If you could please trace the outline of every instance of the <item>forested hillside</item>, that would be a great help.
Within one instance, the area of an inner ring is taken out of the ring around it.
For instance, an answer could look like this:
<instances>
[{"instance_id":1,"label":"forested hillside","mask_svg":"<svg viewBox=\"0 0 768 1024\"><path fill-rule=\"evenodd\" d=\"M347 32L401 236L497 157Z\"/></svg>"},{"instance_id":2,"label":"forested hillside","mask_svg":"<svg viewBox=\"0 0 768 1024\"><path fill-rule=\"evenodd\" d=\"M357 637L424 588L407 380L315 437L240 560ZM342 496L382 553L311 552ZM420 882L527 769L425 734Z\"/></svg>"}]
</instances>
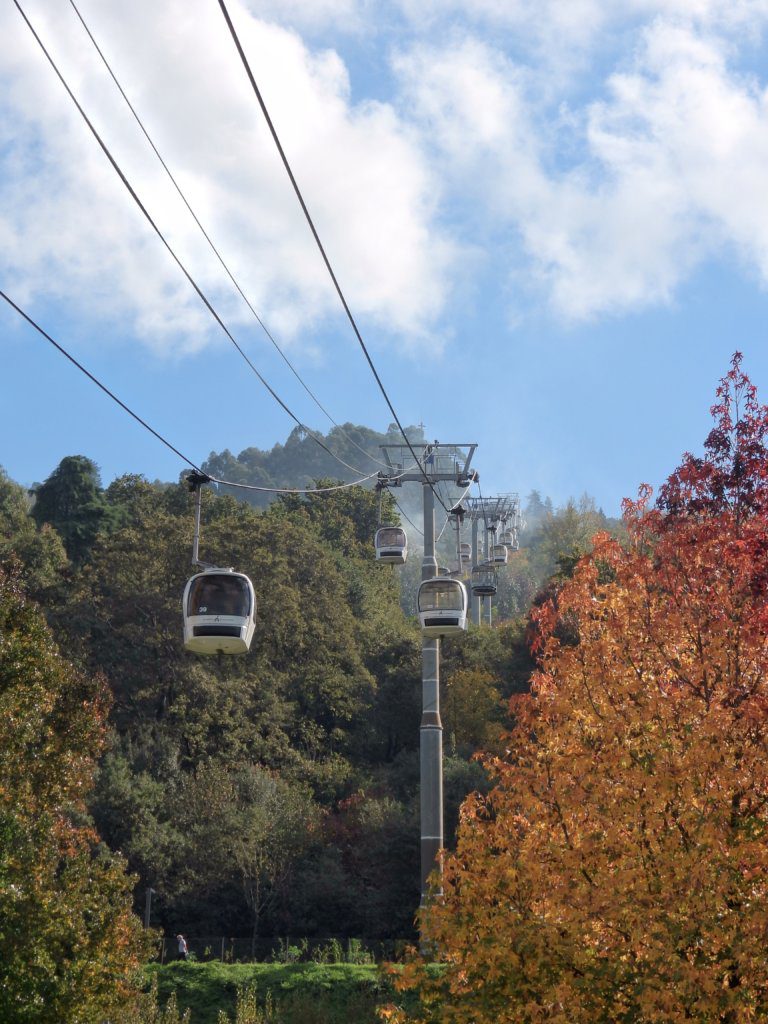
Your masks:
<instances>
[{"instance_id":1,"label":"forested hillside","mask_svg":"<svg viewBox=\"0 0 768 1024\"><path fill-rule=\"evenodd\" d=\"M330 430L327 435L316 433L312 437L301 427L293 428L284 444L276 444L269 451L250 446L236 456L227 450L219 453L212 452L202 466L207 473L222 479L259 486L299 488L313 485L318 478L335 477L348 482L371 473L371 458L377 462L382 458L381 445L403 443L397 425L392 424L385 434L361 426L348 423ZM261 507L270 503L271 495L237 491L237 496ZM425 442L422 426L405 427L406 436L412 444Z\"/></svg>"},{"instance_id":2,"label":"forested hillside","mask_svg":"<svg viewBox=\"0 0 768 1024\"><path fill-rule=\"evenodd\" d=\"M186 484L151 484L140 476L125 476L102 488L97 468L85 455L66 458L32 494L0 475L0 559L16 563L28 595L41 604L63 653L93 677L103 674L112 697L108 741L88 809L104 843L123 854L136 877L136 910L143 913L145 891L153 888L152 923L193 936L356 936L374 939L410 937L418 899L418 732L420 712L420 638L410 614L409 593L419 575L418 553L402 571L373 562L372 540L378 520L378 497L363 487L308 497L285 496L262 508L206 489L203 498L201 557L220 565L234 565L253 579L258 601L258 631L250 654L236 658L203 658L183 651L179 600L190 569L194 506ZM501 585L496 628L480 628L443 645L442 669L447 841L452 844L459 804L468 791L486 785L480 766L471 759L477 748L492 749L504 722L506 698L527 688L531 667L525 641L526 611L552 572L567 574L597 528L611 525L587 497L558 510L534 493L525 508L527 528ZM228 478L306 483L320 467L302 462L303 442L293 437L270 453L212 456L205 467ZM379 437L356 427L356 438Z\"/></svg>"},{"instance_id":3,"label":"forested hillside","mask_svg":"<svg viewBox=\"0 0 768 1024\"><path fill-rule=\"evenodd\" d=\"M402 439L395 423L383 434L362 426L348 423L312 437L297 426L284 443L265 451L251 446L235 456L230 451L212 452L201 468L218 478L259 487L312 487L318 479L352 480L371 472L366 456L379 461L382 457L381 445L402 445ZM586 494L555 510L551 501L533 490L523 502L522 549L499 579L499 592L495 603L500 620L524 616L540 586L554 573L571 570L576 559L588 549L595 531L623 532L621 520L607 517ZM421 574L420 557L421 488L408 486L395 489L397 520L402 509L413 555L399 574L401 602L405 615L411 614ZM440 564L455 565L456 544L454 532L447 529L437 543ZM267 507L275 497L267 493L223 488L219 490L259 507ZM449 507L460 500L463 492L449 484L442 484L444 500ZM415 445L426 441L423 425L405 427L407 438ZM369 490L375 486L374 478L365 485ZM346 472L338 458L348 463Z\"/></svg>"}]
</instances>

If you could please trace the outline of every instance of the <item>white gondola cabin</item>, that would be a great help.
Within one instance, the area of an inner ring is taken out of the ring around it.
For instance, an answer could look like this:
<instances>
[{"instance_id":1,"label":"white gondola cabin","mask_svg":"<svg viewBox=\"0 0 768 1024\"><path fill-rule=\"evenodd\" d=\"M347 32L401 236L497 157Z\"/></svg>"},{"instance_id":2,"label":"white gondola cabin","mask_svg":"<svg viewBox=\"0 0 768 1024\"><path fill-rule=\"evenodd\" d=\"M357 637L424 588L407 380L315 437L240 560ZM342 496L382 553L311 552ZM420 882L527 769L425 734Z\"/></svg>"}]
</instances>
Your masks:
<instances>
[{"instance_id":1,"label":"white gondola cabin","mask_svg":"<svg viewBox=\"0 0 768 1024\"><path fill-rule=\"evenodd\" d=\"M507 530L502 533L500 540L506 546L508 550L519 550L519 543L517 539L517 534L516 530Z\"/></svg>"},{"instance_id":2,"label":"white gondola cabin","mask_svg":"<svg viewBox=\"0 0 768 1024\"><path fill-rule=\"evenodd\" d=\"M465 542L460 544L460 561L463 563L467 563L471 561L472 555L472 551L471 544Z\"/></svg>"},{"instance_id":3,"label":"white gondola cabin","mask_svg":"<svg viewBox=\"0 0 768 1024\"><path fill-rule=\"evenodd\" d=\"M194 576L186 584L183 599L184 623L184 643L187 650L200 654L246 654L250 648L255 629L256 601L253 585L247 575L222 568L210 568Z\"/></svg>"},{"instance_id":4,"label":"white gondola cabin","mask_svg":"<svg viewBox=\"0 0 768 1024\"><path fill-rule=\"evenodd\" d=\"M375 537L376 561L393 564L405 564L407 556L407 535L401 527L389 525L380 527L377 531Z\"/></svg>"},{"instance_id":5,"label":"white gondola cabin","mask_svg":"<svg viewBox=\"0 0 768 1024\"><path fill-rule=\"evenodd\" d=\"M473 596L478 597L494 596L497 591L497 571L493 565L486 563L472 568L471 581L471 588Z\"/></svg>"},{"instance_id":6,"label":"white gondola cabin","mask_svg":"<svg viewBox=\"0 0 768 1024\"><path fill-rule=\"evenodd\" d=\"M467 593L463 583L459 580L446 577L436 577L424 581L420 584L417 601L419 618L422 635L429 637L438 637L460 633L466 630Z\"/></svg>"},{"instance_id":7,"label":"white gondola cabin","mask_svg":"<svg viewBox=\"0 0 768 1024\"><path fill-rule=\"evenodd\" d=\"M508 552L506 546L503 544L495 544L491 546L489 561L496 565L505 565L508 561Z\"/></svg>"}]
</instances>

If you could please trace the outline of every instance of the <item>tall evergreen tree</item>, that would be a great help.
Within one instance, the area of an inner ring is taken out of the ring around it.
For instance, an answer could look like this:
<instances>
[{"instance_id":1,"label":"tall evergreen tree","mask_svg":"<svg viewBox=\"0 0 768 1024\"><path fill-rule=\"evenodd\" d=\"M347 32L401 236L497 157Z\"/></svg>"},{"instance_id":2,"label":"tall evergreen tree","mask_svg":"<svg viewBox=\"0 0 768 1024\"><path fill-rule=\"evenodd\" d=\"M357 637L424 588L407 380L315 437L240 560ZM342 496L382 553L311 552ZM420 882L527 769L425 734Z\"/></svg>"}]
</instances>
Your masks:
<instances>
[{"instance_id":1,"label":"tall evergreen tree","mask_svg":"<svg viewBox=\"0 0 768 1024\"><path fill-rule=\"evenodd\" d=\"M104 498L98 468L92 460L84 456L66 456L44 483L35 489L35 502L31 513L39 525L46 523L54 527L62 538L69 556L76 565L85 560L98 534L109 525L112 513Z\"/></svg>"}]
</instances>

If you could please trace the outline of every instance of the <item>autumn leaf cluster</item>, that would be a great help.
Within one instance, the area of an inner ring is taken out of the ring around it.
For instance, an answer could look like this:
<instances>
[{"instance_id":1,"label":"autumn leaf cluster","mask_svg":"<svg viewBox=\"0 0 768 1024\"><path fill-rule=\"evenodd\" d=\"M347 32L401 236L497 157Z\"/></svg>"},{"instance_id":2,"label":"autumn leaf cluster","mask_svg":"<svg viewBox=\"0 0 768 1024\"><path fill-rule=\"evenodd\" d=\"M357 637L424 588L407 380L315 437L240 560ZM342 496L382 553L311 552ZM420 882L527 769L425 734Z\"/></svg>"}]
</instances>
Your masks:
<instances>
[{"instance_id":1,"label":"autumn leaf cluster","mask_svg":"<svg viewBox=\"0 0 768 1024\"><path fill-rule=\"evenodd\" d=\"M512 700L514 723L504 756L486 759L495 783L488 797L471 797L463 807L458 848L445 862L443 900L436 899L423 920L425 937L444 962L440 970L428 970L417 956L407 970L402 984L420 987L425 1019L465 1024L486 1022L588 1024L599 1022L744 1022L768 1019L768 617L766 559L768 548L768 454L765 447L768 411L760 406L737 358L720 389L704 457L686 456L649 509L647 488L625 509L629 540L624 547L603 534L556 596L537 612L538 667L531 694Z\"/></svg>"}]
</instances>

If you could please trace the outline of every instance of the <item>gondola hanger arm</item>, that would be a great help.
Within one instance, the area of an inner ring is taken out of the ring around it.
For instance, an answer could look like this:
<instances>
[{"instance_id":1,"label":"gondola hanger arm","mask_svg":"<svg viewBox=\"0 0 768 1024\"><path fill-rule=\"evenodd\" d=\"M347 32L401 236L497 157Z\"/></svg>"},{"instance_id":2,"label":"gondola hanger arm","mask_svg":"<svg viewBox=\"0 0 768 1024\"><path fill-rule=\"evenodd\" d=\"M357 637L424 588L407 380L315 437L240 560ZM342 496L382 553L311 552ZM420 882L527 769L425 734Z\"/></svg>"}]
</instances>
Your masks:
<instances>
[{"instance_id":1,"label":"gondola hanger arm","mask_svg":"<svg viewBox=\"0 0 768 1024\"><path fill-rule=\"evenodd\" d=\"M193 541L192 560L192 565L206 569L215 568L212 564L204 562L199 559L199 547L200 531L202 486L210 481L211 478L204 474L193 471L187 477L189 488L195 495L195 521Z\"/></svg>"}]
</instances>

